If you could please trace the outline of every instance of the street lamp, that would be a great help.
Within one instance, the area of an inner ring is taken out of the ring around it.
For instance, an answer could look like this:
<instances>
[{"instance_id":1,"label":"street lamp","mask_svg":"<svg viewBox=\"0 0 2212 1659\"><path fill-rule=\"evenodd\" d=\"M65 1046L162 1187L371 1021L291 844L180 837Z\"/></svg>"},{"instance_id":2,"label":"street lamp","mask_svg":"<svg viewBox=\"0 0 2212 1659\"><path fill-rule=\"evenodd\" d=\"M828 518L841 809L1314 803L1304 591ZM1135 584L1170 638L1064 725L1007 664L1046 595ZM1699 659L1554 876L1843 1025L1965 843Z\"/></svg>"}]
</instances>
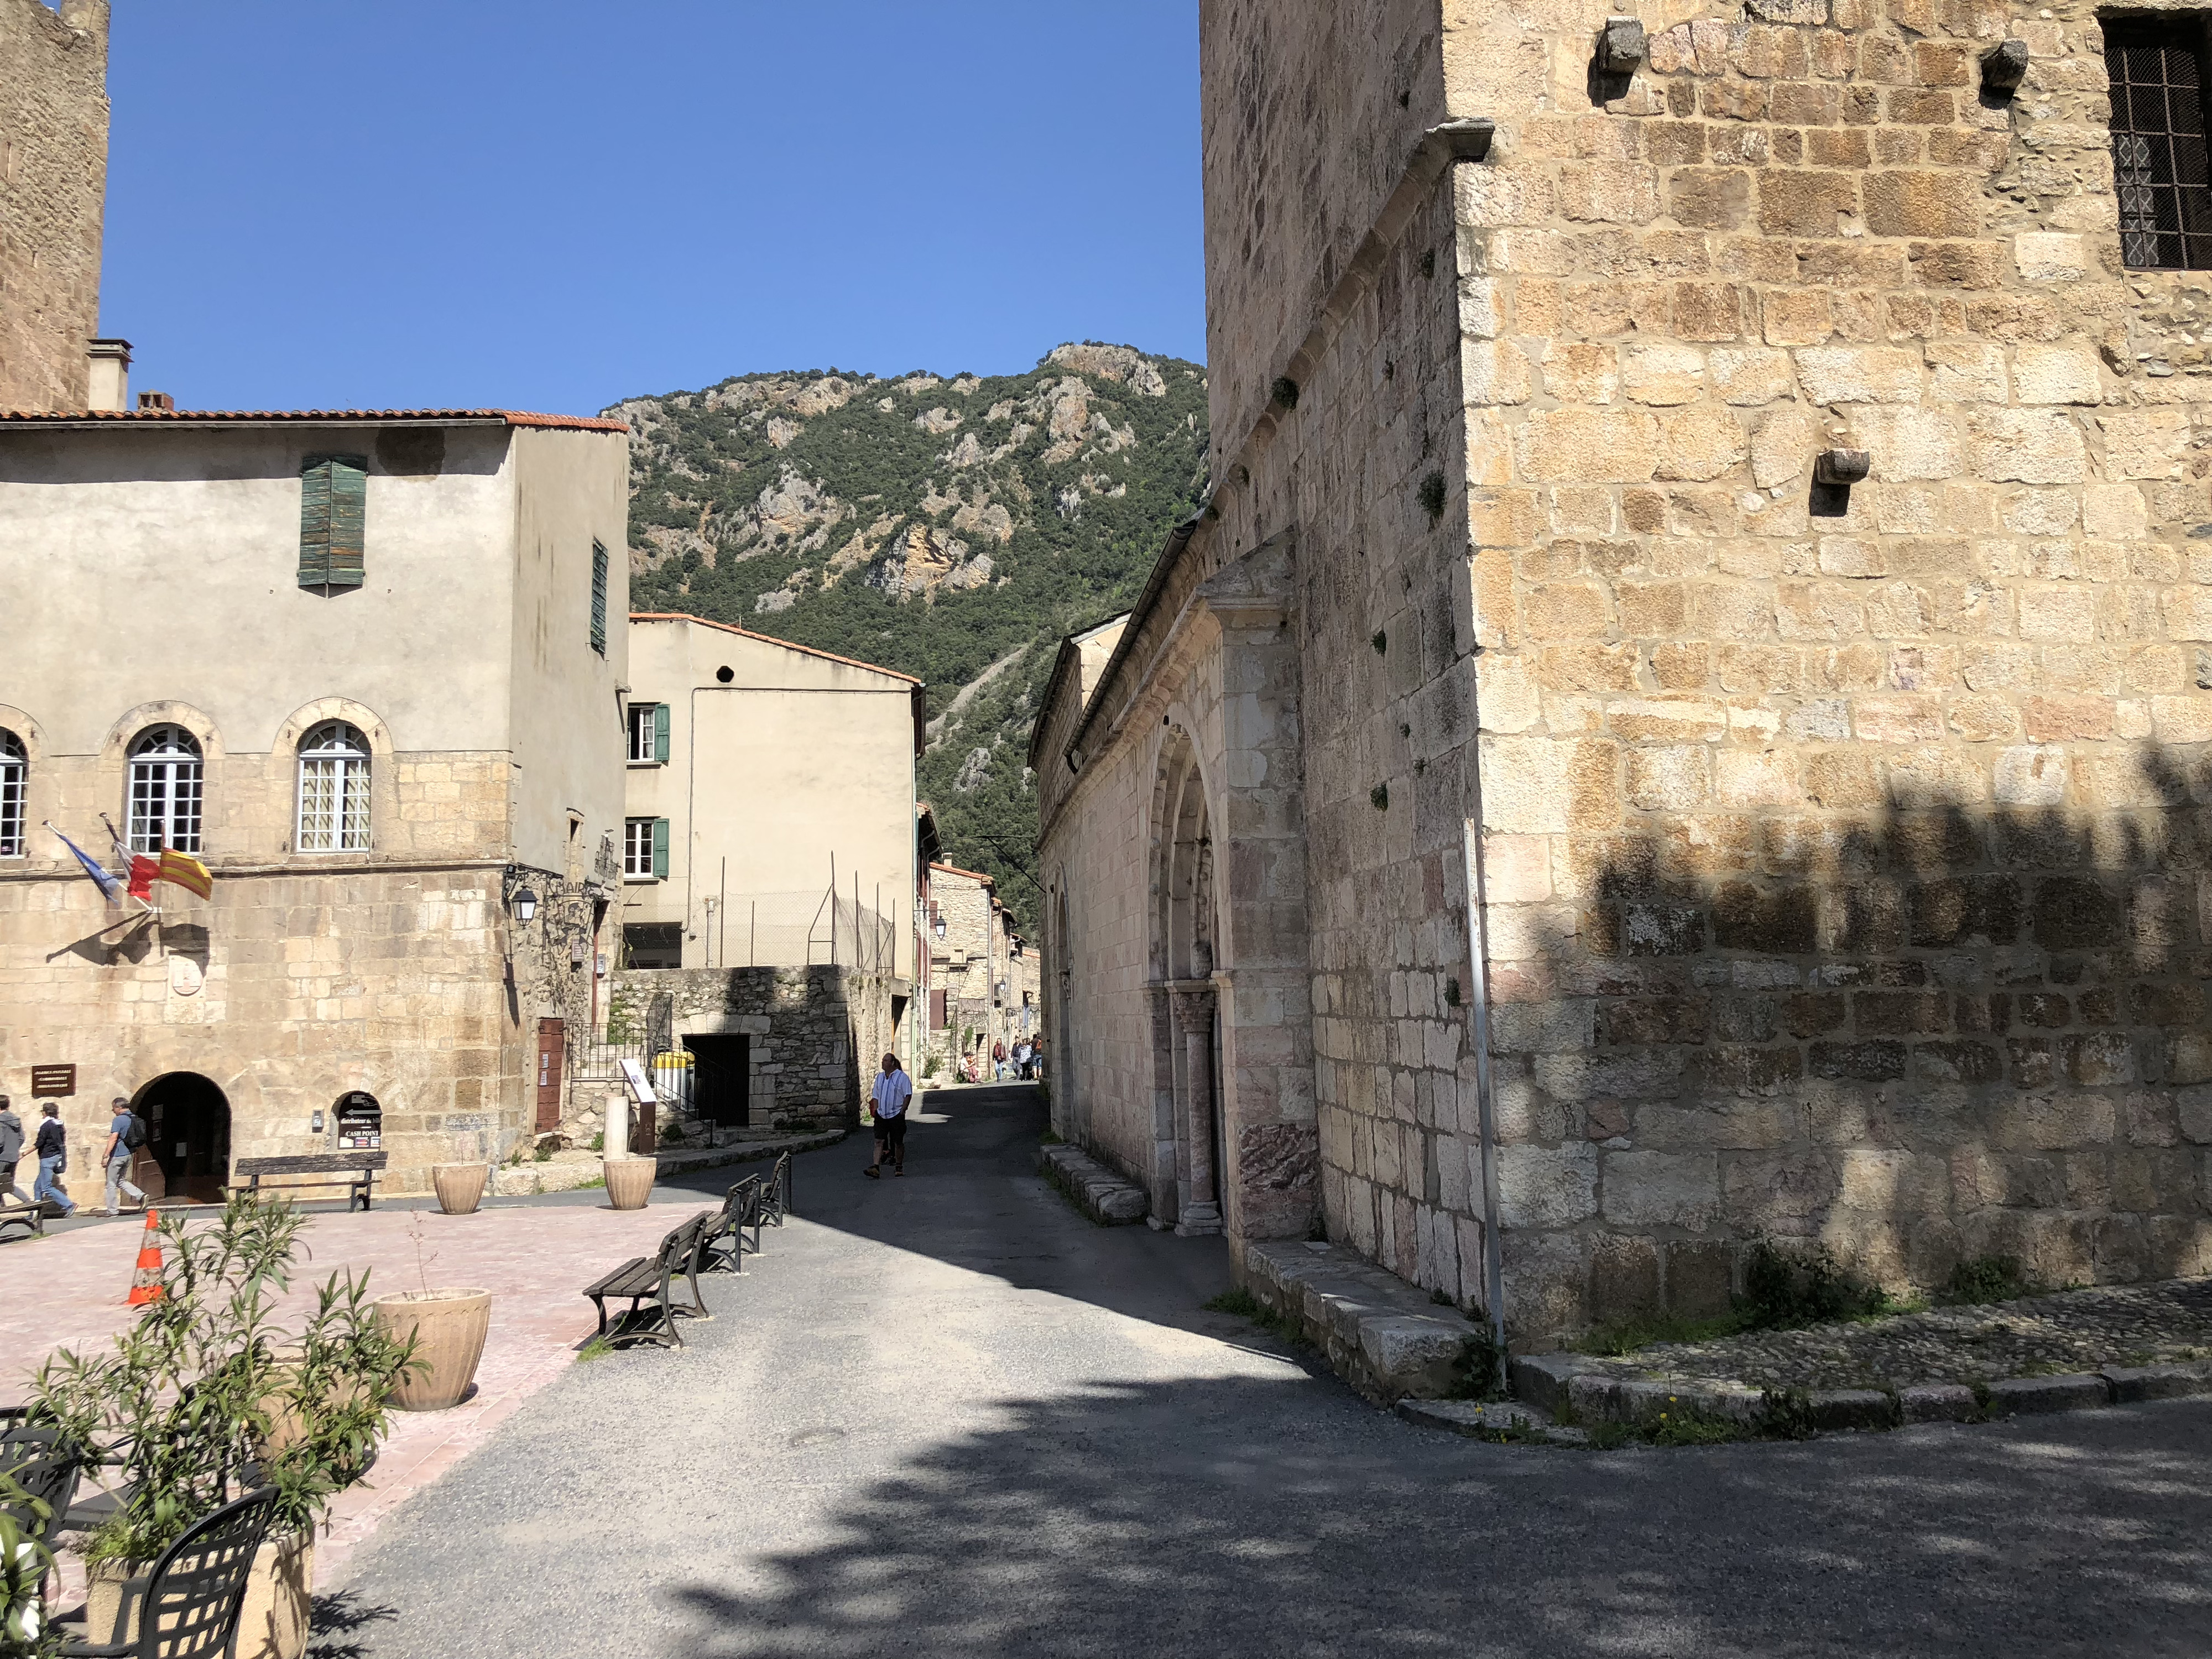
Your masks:
<instances>
[{"instance_id":1,"label":"street lamp","mask_svg":"<svg viewBox=\"0 0 2212 1659\"><path fill-rule=\"evenodd\" d=\"M514 911L518 920L526 923L534 920L538 902L538 896L533 890L526 886L518 890L514 896Z\"/></svg>"},{"instance_id":2,"label":"street lamp","mask_svg":"<svg viewBox=\"0 0 2212 1659\"><path fill-rule=\"evenodd\" d=\"M942 939L946 936L947 927L945 920L940 909L933 917L932 925L933 933L936 938Z\"/></svg>"}]
</instances>

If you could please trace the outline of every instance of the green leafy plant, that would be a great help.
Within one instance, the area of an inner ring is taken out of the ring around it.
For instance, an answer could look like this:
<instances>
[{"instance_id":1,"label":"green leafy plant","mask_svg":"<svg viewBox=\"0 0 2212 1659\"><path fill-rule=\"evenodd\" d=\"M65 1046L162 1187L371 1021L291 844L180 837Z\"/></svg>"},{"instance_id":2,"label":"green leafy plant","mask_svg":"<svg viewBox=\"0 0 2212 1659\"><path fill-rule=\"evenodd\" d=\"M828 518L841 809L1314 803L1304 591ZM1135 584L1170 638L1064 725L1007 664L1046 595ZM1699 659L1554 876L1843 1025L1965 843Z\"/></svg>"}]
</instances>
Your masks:
<instances>
[{"instance_id":1,"label":"green leafy plant","mask_svg":"<svg viewBox=\"0 0 2212 1659\"><path fill-rule=\"evenodd\" d=\"M588 1145L588 1149L592 1152L603 1153L605 1145L605 1139L604 1132L592 1134Z\"/></svg>"},{"instance_id":2,"label":"green leafy plant","mask_svg":"<svg viewBox=\"0 0 2212 1659\"><path fill-rule=\"evenodd\" d=\"M131 1498L92 1537L83 1553L88 1561L149 1562L197 1520L237 1494L252 1463L277 1493L276 1529L305 1535L321 1522L334 1495L365 1474L388 1426L390 1395L415 1365L411 1342L395 1340L375 1322L365 1275L334 1274L319 1288L313 1310L295 1332L277 1322L276 1303L288 1289L305 1218L288 1203L239 1192L212 1222L187 1225L182 1212L164 1215L159 1227L167 1256L161 1295L103 1355L58 1351L40 1367L32 1388L36 1406L80 1443L120 1468Z\"/></svg>"},{"instance_id":3,"label":"green leafy plant","mask_svg":"<svg viewBox=\"0 0 2212 1659\"><path fill-rule=\"evenodd\" d=\"M2017 1258L2005 1255L1985 1255L1958 1262L1936 1299L1944 1305L1974 1305L2015 1300L2040 1293L2040 1288L2027 1278Z\"/></svg>"},{"instance_id":4,"label":"green leafy plant","mask_svg":"<svg viewBox=\"0 0 2212 1659\"><path fill-rule=\"evenodd\" d=\"M1763 1237L1753 1241L1745 1260L1743 1293L1737 1304L1747 1329L1781 1329L1873 1316L1893 1310L1886 1292L1844 1268L1823 1245L1809 1243L1785 1249Z\"/></svg>"},{"instance_id":5,"label":"green leafy plant","mask_svg":"<svg viewBox=\"0 0 2212 1659\"><path fill-rule=\"evenodd\" d=\"M53 1554L42 1540L31 1537L10 1514L0 1511L0 1654L6 1659L46 1659L59 1651L61 1638L48 1617L43 1588L54 1565ZM0 1474L0 1505L28 1512L41 1528L52 1518L52 1506L31 1495L4 1474Z\"/></svg>"},{"instance_id":6,"label":"green leafy plant","mask_svg":"<svg viewBox=\"0 0 2212 1659\"><path fill-rule=\"evenodd\" d=\"M1432 471L1423 479L1419 490L1419 499L1432 526L1441 520L1446 501L1446 483L1442 471Z\"/></svg>"},{"instance_id":7,"label":"green leafy plant","mask_svg":"<svg viewBox=\"0 0 2212 1659\"><path fill-rule=\"evenodd\" d=\"M1507 1352L1490 1324L1486 1310L1477 1307L1466 1316L1477 1329L1466 1341L1454 1364L1455 1377L1449 1397L1460 1400L1486 1401L1506 1399L1508 1393L1506 1366Z\"/></svg>"}]
</instances>

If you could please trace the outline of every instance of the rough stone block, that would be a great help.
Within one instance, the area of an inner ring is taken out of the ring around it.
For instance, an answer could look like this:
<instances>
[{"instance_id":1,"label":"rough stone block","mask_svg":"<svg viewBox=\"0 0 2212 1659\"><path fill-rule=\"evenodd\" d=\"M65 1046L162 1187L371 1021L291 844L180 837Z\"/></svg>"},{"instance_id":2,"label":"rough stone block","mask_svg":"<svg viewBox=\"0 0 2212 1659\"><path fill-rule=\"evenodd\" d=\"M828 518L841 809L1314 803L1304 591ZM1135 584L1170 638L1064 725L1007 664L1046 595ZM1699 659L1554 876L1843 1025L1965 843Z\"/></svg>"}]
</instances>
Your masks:
<instances>
[{"instance_id":1,"label":"rough stone block","mask_svg":"<svg viewBox=\"0 0 2212 1659\"><path fill-rule=\"evenodd\" d=\"M1808 1396L1808 1405L1814 1425L1823 1431L1864 1431L1889 1429L1899 1423L1899 1402L1885 1391L1868 1389L1813 1390Z\"/></svg>"},{"instance_id":2,"label":"rough stone block","mask_svg":"<svg viewBox=\"0 0 2212 1659\"><path fill-rule=\"evenodd\" d=\"M1972 1422L1980 1418L1981 1407L1972 1389L1964 1384L1926 1383L1900 1389L1898 1394L1898 1403L1903 1422L1909 1424L1932 1422Z\"/></svg>"},{"instance_id":3,"label":"rough stone block","mask_svg":"<svg viewBox=\"0 0 2212 1659\"><path fill-rule=\"evenodd\" d=\"M2076 1374L2058 1376L2012 1378L1992 1382L1988 1387L1990 1413L1997 1415L2050 1413L2103 1407L2112 1402L2112 1387L2102 1375Z\"/></svg>"},{"instance_id":4,"label":"rough stone block","mask_svg":"<svg viewBox=\"0 0 2212 1659\"><path fill-rule=\"evenodd\" d=\"M2140 1367L2106 1366L2100 1374L2109 1386L2113 1401L2125 1403L2212 1394L2212 1362L2201 1362Z\"/></svg>"}]
</instances>

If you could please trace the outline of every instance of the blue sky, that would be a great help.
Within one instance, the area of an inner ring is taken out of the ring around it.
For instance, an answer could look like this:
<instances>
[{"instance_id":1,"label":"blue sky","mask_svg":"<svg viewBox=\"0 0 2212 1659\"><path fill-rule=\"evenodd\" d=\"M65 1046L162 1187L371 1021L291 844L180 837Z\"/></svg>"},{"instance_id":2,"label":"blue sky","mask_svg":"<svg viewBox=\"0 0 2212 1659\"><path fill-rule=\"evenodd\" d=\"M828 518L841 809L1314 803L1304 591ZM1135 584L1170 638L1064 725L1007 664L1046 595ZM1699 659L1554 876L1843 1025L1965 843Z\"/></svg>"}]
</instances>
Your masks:
<instances>
[{"instance_id":1,"label":"blue sky","mask_svg":"<svg viewBox=\"0 0 2212 1659\"><path fill-rule=\"evenodd\" d=\"M134 342L133 387L170 391L181 407L496 405L583 412L628 395L705 386L732 373L791 368L1016 373L1063 338L1103 338L1197 359L1204 353L1195 10L1191 0L116 0L102 331Z\"/></svg>"}]
</instances>

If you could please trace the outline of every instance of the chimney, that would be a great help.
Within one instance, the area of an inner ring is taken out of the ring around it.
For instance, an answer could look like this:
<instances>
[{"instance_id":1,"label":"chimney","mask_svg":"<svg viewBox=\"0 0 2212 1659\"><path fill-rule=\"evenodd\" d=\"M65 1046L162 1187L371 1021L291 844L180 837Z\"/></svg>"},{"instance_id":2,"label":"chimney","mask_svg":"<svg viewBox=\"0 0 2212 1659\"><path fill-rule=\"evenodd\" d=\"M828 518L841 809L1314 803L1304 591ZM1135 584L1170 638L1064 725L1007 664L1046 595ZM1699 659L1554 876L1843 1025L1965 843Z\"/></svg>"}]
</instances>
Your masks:
<instances>
[{"instance_id":1,"label":"chimney","mask_svg":"<svg viewBox=\"0 0 2212 1659\"><path fill-rule=\"evenodd\" d=\"M141 412L174 412L173 397L165 392L147 391L137 393L137 408Z\"/></svg>"},{"instance_id":2,"label":"chimney","mask_svg":"<svg viewBox=\"0 0 2212 1659\"><path fill-rule=\"evenodd\" d=\"M129 408L128 373L131 362L131 343L121 338L94 339L88 343L89 382L88 409L95 411L123 411Z\"/></svg>"}]
</instances>

